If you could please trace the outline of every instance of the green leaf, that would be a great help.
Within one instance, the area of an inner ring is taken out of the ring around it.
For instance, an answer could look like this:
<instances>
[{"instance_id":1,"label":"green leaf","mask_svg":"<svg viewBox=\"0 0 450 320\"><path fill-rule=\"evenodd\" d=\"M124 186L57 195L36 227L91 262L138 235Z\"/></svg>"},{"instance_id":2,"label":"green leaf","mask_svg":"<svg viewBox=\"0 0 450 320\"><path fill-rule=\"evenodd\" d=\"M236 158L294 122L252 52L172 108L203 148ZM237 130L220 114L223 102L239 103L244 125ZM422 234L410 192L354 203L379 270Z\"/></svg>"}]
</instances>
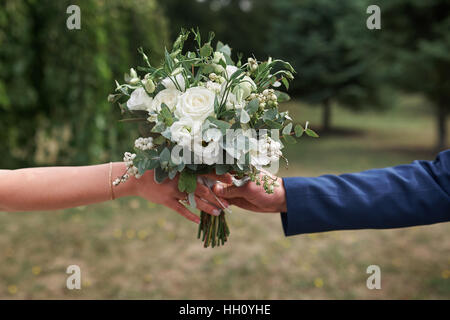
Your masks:
<instances>
[{"instance_id":1,"label":"green leaf","mask_svg":"<svg viewBox=\"0 0 450 320\"><path fill-rule=\"evenodd\" d=\"M150 164L150 160L147 158L143 158L136 162L135 160L134 163L136 166L140 175L143 175L147 169L149 164Z\"/></svg>"},{"instance_id":2,"label":"green leaf","mask_svg":"<svg viewBox=\"0 0 450 320\"><path fill-rule=\"evenodd\" d=\"M277 115L278 115L278 111L275 109L269 109L265 111L262 118L263 118L264 122L266 120L272 120L276 119Z\"/></svg>"},{"instance_id":3,"label":"green leaf","mask_svg":"<svg viewBox=\"0 0 450 320\"><path fill-rule=\"evenodd\" d=\"M207 120L214 124L224 135L226 131L228 129L230 129L231 125L230 123L220 120L217 119L213 117L208 117Z\"/></svg>"},{"instance_id":4,"label":"green leaf","mask_svg":"<svg viewBox=\"0 0 450 320\"><path fill-rule=\"evenodd\" d=\"M289 87L289 81L285 78L283 77L281 81L282 81L282 82L288 91Z\"/></svg>"},{"instance_id":5,"label":"green leaf","mask_svg":"<svg viewBox=\"0 0 450 320\"><path fill-rule=\"evenodd\" d=\"M165 122L159 122L152 128L151 132L158 133L160 133L164 131L166 127L164 123Z\"/></svg>"},{"instance_id":6,"label":"green leaf","mask_svg":"<svg viewBox=\"0 0 450 320\"><path fill-rule=\"evenodd\" d=\"M172 125L174 121L171 111L165 103L162 103L161 106L161 110L158 116L158 118L162 118L161 119L168 127Z\"/></svg>"},{"instance_id":7,"label":"green leaf","mask_svg":"<svg viewBox=\"0 0 450 320\"><path fill-rule=\"evenodd\" d=\"M165 142L166 140L166 138L165 137L161 135L161 136L156 137L153 141L154 146L155 145L159 145Z\"/></svg>"},{"instance_id":8,"label":"green leaf","mask_svg":"<svg viewBox=\"0 0 450 320\"><path fill-rule=\"evenodd\" d=\"M169 169L169 171L168 176L170 180L173 180L178 172L177 169L178 168L173 168Z\"/></svg>"},{"instance_id":9,"label":"green leaf","mask_svg":"<svg viewBox=\"0 0 450 320\"><path fill-rule=\"evenodd\" d=\"M191 193L195 192L197 183L197 179L195 174L191 171L187 170L181 172L180 177L178 183L178 187L179 191L184 192Z\"/></svg>"},{"instance_id":10,"label":"green leaf","mask_svg":"<svg viewBox=\"0 0 450 320\"><path fill-rule=\"evenodd\" d=\"M172 72L173 70L174 62L172 58L166 48L165 50L165 63L167 67L169 72Z\"/></svg>"},{"instance_id":11,"label":"green leaf","mask_svg":"<svg viewBox=\"0 0 450 320\"><path fill-rule=\"evenodd\" d=\"M283 137L286 142L286 143L290 144L294 144L297 143L297 140L293 137L289 135L283 135Z\"/></svg>"},{"instance_id":12,"label":"green leaf","mask_svg":"<svg viewBox=\"0 0 450 320\"><path fill-rule=\"evenodd\" d=\"M271 128L269 129L280 129L282 128L282 124L279 123L272 120L267 119L263 121Z\"/></svg>"},{"instance_id":13,"label":"green leaf","mask_svg":"<svg viewBox=\"0 0 450 320\"><path fill-rule=\"evenodd\" d=\"M284 127L282 131L282 134L285 135L289 135L292 129L293 124L291 123L290 123Z\"/></svg>"},{"instance_id":14,"label":"green leaf","mask_svg":"<svg viewBox=\"0 0 450 320\"><path fill-rule=\"evenodd\" d=\"M154 178L155 182L159 184L165 181L168 176L167 172L160 167L156 167L154 171Z\"/></svg>"},{"instance_id":15,"label":"green leaf","mask_svg":"<svg viewBox=\"0 0 450 320\"><path fill-rule=\"evenodd\" d=\"M305 130L305 133L309 136L314 138L318 138L320 136L317 133L312 130L308 128L308 129Z\"/></svg>"},{"instance_id":16,"label":"green leaf","mask_svg":"<svg viewBox=\"0 0 450 320\"><path fill-rule=\"evenodd\" d=\"M275 90L275 94L277 97L278 102L283 102L288 101L290 100L290 96L286 93L281 91Z\"/></svg>"},{"instance_id":17,"label":"green leaf","mask_svg":"<svg viewBox=\"0 0 450 320\"><path fill-rule=\"evenodd\" d=\"M220 41L217 42L216 50L226 55L231 56L231 49L228 45L224 44Z\"/></svg>"},{"instance_id":18,"label":"green leaf","mask_svg":"<svg viewBox=\"0 0 450 320\"><path fill-rule=\"evenodd\" d=\"M245 109L241 109L240 114L240 122L244 124L248 123L250 121L250 117L246 110Z\"/></svg>"},{"instance_id":19,"label":"green leaf","mask_svg":"<svg viewBox=\"0 0 450 320\"><path fill-rule=\"evenodd\" d=\"M297 124L294 129L296 137L301 137L303 135L304 131L303 127L301 125Z\"/></svg>"},{"instance_id":20,"label":"green leaf","mask_svg":"<svg viewBox=\"0 0 450 320\"><path fill-rule=\"evenodd\" d=\"M252 115L253 114L259 109L259 100L257 99L253 99L247 104L246 109L248 113L248 114Z\"/></svg>"},{"instance_id":21,"label":"green leaf","mask_svg":"<svg viewBox=\"0 0 450 320\"><path fill-rule=\"evenodd\" d=\"M228 172L229 172L229 166L225 164L216 164L215 169L216 174L218 175L222 175Z\"/></svg>"},{"instance_id":22,"label":"green leaf","mask_svg":"<svg viewBox=\"0 0 450 320\"><path fill-rule=\"evenodd\" d=\"M160 159L161 167L164 168L168 166L170 159L171 155L170 151L166 146L161 153L160 155Z\"/></svg>"},{"instance_id":23,"label":"green leaf","mask_svg":"<svg viewBox=\"0 0 450 320\"><path fill-rule=\"evenodd\" d=\"M220 107L217 95L216 94L214 101L214 111L216 115L218 115L220 110Z\"/></svg>"},{"instance_id":24,"label":"green leaf","mask_svg":"<svg viewBox=\"0 0 450 320\"><path fill-rule=\"evenodd\" d=\"M213 50L213 49L209 43L206 43L201 47L199 52L202 57L208 57L212 54Z\"/></svg>"}]
</instances>

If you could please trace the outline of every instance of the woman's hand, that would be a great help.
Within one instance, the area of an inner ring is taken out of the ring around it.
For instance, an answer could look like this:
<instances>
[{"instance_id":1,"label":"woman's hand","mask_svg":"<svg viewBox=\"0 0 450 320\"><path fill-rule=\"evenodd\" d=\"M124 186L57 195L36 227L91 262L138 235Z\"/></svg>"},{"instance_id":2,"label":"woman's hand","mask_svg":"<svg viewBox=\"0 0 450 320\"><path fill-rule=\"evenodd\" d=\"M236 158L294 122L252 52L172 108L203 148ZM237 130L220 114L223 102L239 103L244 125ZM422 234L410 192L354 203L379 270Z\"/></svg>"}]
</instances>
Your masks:
<instances>
[{"instance_id":1,"label":"woman's hand","mask_svg":"<svg viewBox=\"0 0 450 320\"><path fill-rule=\"evenodd\" d=\"M154 181L154 171L148 171L139 179L130 180L124 183L125 185L132 181L134 185L132 193L149 201L163 205L178 212L179 214L196 223L200 221L199 217L186 208L180 201L184 201L187 200L187 194L178 190L178 176L172 180L166 179L163 183L159 184ZM219 215L222 208L221 204L217 201L217 197L209 190L209 188L198 182L195 194L195 200L198 209L213 215ZM210 173L207 177L213 179L221 181L225 183L231 183L231 175L218 176ZM228 207L228 203L226 200L220 199L224 206Z\"/></svg>"}]
</instances>

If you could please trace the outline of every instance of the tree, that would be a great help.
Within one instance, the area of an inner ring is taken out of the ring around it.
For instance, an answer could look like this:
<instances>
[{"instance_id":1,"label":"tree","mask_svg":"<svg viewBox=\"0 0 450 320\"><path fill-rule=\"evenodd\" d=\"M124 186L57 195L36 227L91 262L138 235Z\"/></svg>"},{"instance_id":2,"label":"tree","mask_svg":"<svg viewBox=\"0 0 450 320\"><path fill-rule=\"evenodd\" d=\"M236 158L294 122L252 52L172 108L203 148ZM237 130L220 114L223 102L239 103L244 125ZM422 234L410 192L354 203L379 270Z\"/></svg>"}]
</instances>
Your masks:
<instances>
[{"instance_id":1,"label":"tree","mask_svg":"<svg viewBox=\"0 0 450 320\"><path fill-rule=\"evenodd\" d=\"M450 2L445 0L431 0L427 1L413 0L389 0L381 3L383 22L383 37L385 50L392 62L391 74L390 78L394 84L404 90L423 94L432 104L436 118L437 135L436 150L446 149L447 121L450 110L449 99L450 101L450 36L449 32L450 28Z\"/></svg>"},{"instance_id":2,"label":"tree","mask_svg":"<svg viewBox=\"0 0 450 320\"><path fill-rule=\"evenodd\" d=\"M340 1L318 0L280 0L275 3L275 13L270 34L270 43L271 53L291 62L298 73L297 78L293 85L297 93L306 100L312 103L317 103L323 105L323 130L329 130L331 126L331 107L333 102L338 102L347 107L358 109L365 107L383 107L379 90L382 76L380 71L379 58L374 50L377 36L374 31L366 29L366 1L344 0Z\"/></svg>"},{"instance_id":3,"label":"tree","mask_svg":"<svg viewBox=\"0 0 450 320\"><path fill-rule=\"evenodd\" d=\"M111 0L105 1L85 0L75 1L81 7L81 30L67 30L66 25L66 8L74 2L66 0L57 1L47 0L4 0L0 9L0 151L0 168L15 168L38 164L81 164L103 161L119 155L117 145L128 140L124 129L117 126L120 111L107 103L107 96L114 88L114 79L122 79L124 73L141 62L137 49L142 45L155 61L163 57L164 43L167 39L166 22L155 1L136 0L130 1Z\"/></svg>"}]
</instances>

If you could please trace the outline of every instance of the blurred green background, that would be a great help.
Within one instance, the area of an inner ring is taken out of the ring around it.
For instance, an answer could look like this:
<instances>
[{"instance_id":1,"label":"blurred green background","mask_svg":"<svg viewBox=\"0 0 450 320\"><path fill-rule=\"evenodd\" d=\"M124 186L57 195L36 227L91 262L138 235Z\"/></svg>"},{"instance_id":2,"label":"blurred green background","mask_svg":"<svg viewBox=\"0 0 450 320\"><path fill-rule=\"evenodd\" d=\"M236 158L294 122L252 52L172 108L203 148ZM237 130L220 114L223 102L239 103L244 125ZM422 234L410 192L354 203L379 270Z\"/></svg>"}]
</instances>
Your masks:
<instances>
[{"instance_id":1,"label":"blurred green background","mask_svg":"<svg viewBox=\"0 0 450 320\"><path fill-rule=\"evenodd\" d=\"M130 67L142 64L136 49L142 45L153 61L157 61L182 27L200 27L203 33L214 30L217 38L230 44L234 51L264 59L271 55L291 61L298 73L290 91L294 99L282 106L303 124L307 119L322 138L316 140L305 138L285 151L291 163L279 173L283 176L314 176L327 173L344 173L411 162L416 159L433 159L438 151L448 148L450 135L447 130L450 94L450 5L448 1L389 0L377 2L381 9L381 30L369 30L366 26L368 0L202 0L134 0L126 1L0 0L0 168L9 169L33 166L62 165L83 165L119 160L137 134L132 125L117 123L121 111L107 102L107 95L114 90L114 79L120 80ZM123 298L196 299L332 298L336 299L395 298L405 299L450 298L450 224L403 229L351 231L284 237L278 215L251 214L235 208L229 216L232 236L225 248L205 250L195 238L196 227L169 210L137 199L121 199L114 202L53 212L0 213L0 298ZM70 291L65 288L65 270L70 263L80 265L82 272L82 290ZM380 265L382 272L382 290L366 289L366 267L372 264ZM68 30L66 9L72 3L81 7L81 30Z\"/></svg>"}]
</instances>

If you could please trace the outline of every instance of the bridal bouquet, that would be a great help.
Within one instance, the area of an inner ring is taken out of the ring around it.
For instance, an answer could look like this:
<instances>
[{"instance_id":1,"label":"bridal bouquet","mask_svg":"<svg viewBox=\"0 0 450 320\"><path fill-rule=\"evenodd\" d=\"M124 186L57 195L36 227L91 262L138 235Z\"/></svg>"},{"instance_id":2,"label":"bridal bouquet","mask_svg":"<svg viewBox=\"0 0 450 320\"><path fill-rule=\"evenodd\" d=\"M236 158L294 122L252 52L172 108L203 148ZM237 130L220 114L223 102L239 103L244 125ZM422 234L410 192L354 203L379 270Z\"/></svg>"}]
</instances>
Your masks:
<instances>
[{"instance_id":1,"label":"bridal bouquet","mask_svg":"<svg viewBox=\"0 0 450 320\"><path fill-rule=\"evenodd\" d=\"M133 68L125 77L125 84L116 83L116 92L108 97L110 102L118 102L126 118L122 120L140 123L140 136L134 142L134 153L126 152L124 159L128 168L126 173L114 181L114 185L125 182L130 176L141 177L146 170L154 170L154 179L159 183L179 175L178 190L187 193L190 206L195 207L194 193L199 175L214 172L219 175L229 173L233 175L237 184L250 180L262 185L267 193L272 193L277 181L272 175L278 168L278 160L283 157L281 150L285 143L294 143L304 133L313 137L318 137L308 126L294 125L288 111L280 112L278 108L280 103L289 99L287 94L277 89L283 85L287 90L295 72L288 62L270 58L266 61L259 61L252 57L242 62L242 56L238 54L237 61L233 61L230 47L218 41L214 50L212 42L215 34L211 33L204 43L198 30L187 31L182 30L169 53L166 49L163 63L158 66L152 64L142 49L138 49L146 65L137 68L141 76ZM201 212L198 234L206 247L224 245L230 233L223 210L218 217ZM184 46L192 31L195 51L185 51ZM215 182L203 181L210 187Z\"/></svg>"}]
</instances>

